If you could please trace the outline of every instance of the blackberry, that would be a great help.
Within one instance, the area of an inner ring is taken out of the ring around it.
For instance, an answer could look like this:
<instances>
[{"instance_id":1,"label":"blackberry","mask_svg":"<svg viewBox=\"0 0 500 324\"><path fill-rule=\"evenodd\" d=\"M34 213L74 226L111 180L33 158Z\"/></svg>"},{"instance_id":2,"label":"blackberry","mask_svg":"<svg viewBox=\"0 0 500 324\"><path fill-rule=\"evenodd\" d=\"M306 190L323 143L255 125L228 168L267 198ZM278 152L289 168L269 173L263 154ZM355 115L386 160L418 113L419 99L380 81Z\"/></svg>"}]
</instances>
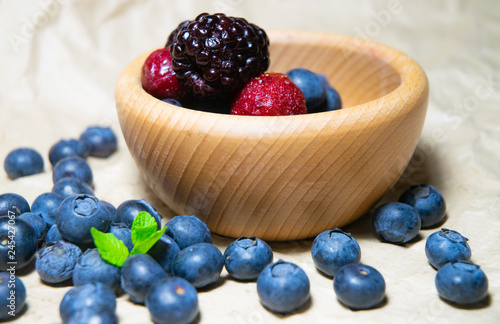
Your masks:
<instances>
[{"instance_id":1,"label":"blackberry","mask_svg":"<svg viewBox=\"0 0 500 324\"><path fill-rule=\"evenodd\" d=\"M242 18L229 17L221 13L210 15L206 13L202 13L193 21L180 28L170 49L172 57L172 66L180 83L196 97L222 97L239 90L252 78L257 76L266 71L269 66L269 40L264 30Z\"/></svg>"},{"instance_id":2,"label":"blackberry","mask_svg":"<svg viewBox=\"0 0 500 324\"><path fill-rule=\"evenodd\" d=\"M173 44L174 41L180 29L190 23L190 21L188 20L186 20L182 22L176 27L176 29L171 32L167 40L165 47L168 47Z\"/></svg>"}]
</instances>

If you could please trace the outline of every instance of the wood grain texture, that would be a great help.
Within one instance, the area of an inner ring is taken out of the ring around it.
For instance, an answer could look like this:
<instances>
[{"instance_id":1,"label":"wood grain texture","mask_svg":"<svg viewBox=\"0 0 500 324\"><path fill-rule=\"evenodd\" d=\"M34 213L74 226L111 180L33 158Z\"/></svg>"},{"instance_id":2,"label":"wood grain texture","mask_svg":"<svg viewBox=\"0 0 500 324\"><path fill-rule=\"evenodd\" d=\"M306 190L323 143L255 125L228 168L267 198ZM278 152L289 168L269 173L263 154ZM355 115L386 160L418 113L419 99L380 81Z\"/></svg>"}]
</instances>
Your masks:
<instances>
[{"instance_id":1,"label":"wood grain texture","mask_svg":"<svg viewBox=\"0 0 500 324\"><path fill-rule=\"evenodd\" d=\"M118 116L125 140L138 167L148 184L166 204L178 214L195 214L206 222L212 232L229 237L256 236L265 240L287 240L311 237L325 230L345 225L360 217L399 179L415 148L422 129L427 108L429 87L426 75L419 65L405 54L384 45L351 37L320 33L286 32L269 32L271 43L271 71L283 72L296 67L303 67L326 75L342 97L344 108L338 111L296 116L262 117L236 116L204 112L172 106L148 95L141 87L140 70L149 52L130 63L118 80L115 93Z\"/></svg>"}]
</instances>

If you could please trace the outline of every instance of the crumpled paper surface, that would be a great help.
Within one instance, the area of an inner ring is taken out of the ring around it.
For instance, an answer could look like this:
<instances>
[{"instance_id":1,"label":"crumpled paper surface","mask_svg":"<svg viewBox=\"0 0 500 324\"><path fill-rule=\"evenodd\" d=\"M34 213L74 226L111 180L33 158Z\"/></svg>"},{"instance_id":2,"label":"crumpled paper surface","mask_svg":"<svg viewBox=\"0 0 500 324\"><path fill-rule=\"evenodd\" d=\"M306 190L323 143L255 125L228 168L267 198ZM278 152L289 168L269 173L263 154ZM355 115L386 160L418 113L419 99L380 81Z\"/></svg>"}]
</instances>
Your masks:
<instances>
[{"instance_id":1,"label":"crumpled paper surface","mask_svg":"<svg viewBox=\"0 0 500 324\"><path fill-rule=\"evenodd\" d=\"M476 307L455 307L439 299L434 285L435 271L427 262L424 252L425 238L437 229L423 230L417 240L403 247L379 242L372 228L369 214L345 228L358 240L362 251L362 262L377 268L384 275L387 285L387 300L380 308L367 311L350 311L336 300L331 280L316 271L310 255L311 240L271 243L276 258L294 262L305 270L311 282L311 298L307 305L291 315L276 315L263 308L259 302L255 282L243 283L235 281L224 271L216 284L199 292L200 314L198 323L434 323L500 323L500 313L500 72L499 39L500 3L496 1L441 1L437 2L356 0L352 1L217 0L179 1L130 0L112 1L84 0L0 0L0 158L2 162L11 150L22 146L35 148L44 155L45 173L12 181L0 171L0 193L15 192L24 195L30 203L40 194L52 189L51 170L47 155L52 144L61 139L76 138L88 125L110 125L120 137L118 152L108 159L88 158L94 172L96 196L117 205L125 200L143 198L153 204L167 220L174 215L143 182L121 136L114 106L114 85L120 73L129 62L140 54L162 46L171 30L182 20L192 19L200 12L221 12L244 17L268 30L279 29L311 30L353 35L378 41L400 49L416 59L428 74L431 89L428 114L422 136L414 156L401 180L379 203L394 200L411 184L429 182L441 190L446 198L448 219L443 226L460 232L470 240L473 261L479 264L488 276L490 297ZM36 270L17 273L27 286L27 311L16 319L15 323L60 323L59 304L69 286L50 287L41 283ZM151 323L146 307L134 305L123 294L118 300L117 312L121 323ZM214 235L214 243L223 251L232 240Z\"/></svg>"}]
</instances>

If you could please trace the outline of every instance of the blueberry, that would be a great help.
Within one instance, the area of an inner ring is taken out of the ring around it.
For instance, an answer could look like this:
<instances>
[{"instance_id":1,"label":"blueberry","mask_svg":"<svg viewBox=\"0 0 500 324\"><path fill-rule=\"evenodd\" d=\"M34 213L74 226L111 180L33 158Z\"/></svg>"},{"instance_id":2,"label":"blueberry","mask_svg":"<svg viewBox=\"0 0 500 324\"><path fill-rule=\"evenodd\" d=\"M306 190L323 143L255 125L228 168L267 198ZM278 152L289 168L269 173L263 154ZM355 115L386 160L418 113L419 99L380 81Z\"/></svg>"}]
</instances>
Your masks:
<instances>
[{"instance_id":1,"label":"blueberry","mask_svg":"<svg viewBox=\"0 0 500 324\"><path fill-rule=\"evenodd\" d=\"M118 324L118 318L115 312L105 309L97 310L93 308L86 307L72 314L72 315L64 324L114 324Z\"/></svg>"},{"instance_id":2,"label":"blueberry","mask_svg":"<svg viewBox=\"0 0 500 324\"><path fill-rule=\"evenodd\" d=\"M73 195L82 194L94 195L94 192L92 188L84 182L72 177L65 177L56 182L53 187L51 191L52 193L60 196L66 198Z\"/></svg>"},{"instance_id":3,"label":"blueberry","mask_svg":"<svg viewBox=\"0 0 500 324\"><path fill-rule=\"evenodd\" d=\"M315 110L311 112L330 111L338 110L342 108L342 102L339 94L337 90L329 84L329 82L326 76L324 75L319 75L325 85L326 89L326 98L316 110Z\"/></svg>"},{"instance_id":4,"label":"blueberry","mask_svg":"<svg viewBox=\"0 0 500 324\"><path fill-rule=\"evenodd\" d=\"M107 127L92 126L87 128L80 136L80 141L85 142L90 149L90 155L96 157L104 158L108 157L112 154L117 150L117 139L114 133L111 128Z\"/></svg>"},{"instance_id":5,"label":"blueberry","mask_svg":"<svg viewBox=\"0 0 500 324\"><path fill-rule=\"evenodd\" d=\"M159 279L169 277L163 269L149 254L135 254L127 258L122 267L121 280L121 285L124 291L129 294L132 302L139 304L143 304L149 287L155 284Z\"/></svg>"},{"instance_id":6,"label":"blueberry","mask_svg":"<svg viewBox=\"0 0 500 324\"><path fill-rule=\"evenodd\" d=\"M297 309L305 304L309 298L310 287L310 283L306 274L300 267L293 263L281 260L267 265L260 274L257 280L257 290L261 303L267 308L272 311L280 313L287 313Z\"/></svg>"},{"instance_id":7,"label":"blueberry","mask_svg":"<svg viewBox=\"0 0 500 324\"><path fill-rule=\"evenodd\" d=\"M93 283L86 283L82 285L71 288L64 296L60 304L60 316L64 323L67 323L74 314L85 309L89 309L98 312L105 311L114 313L116 309L116 296L110 287L99 282Z\"/></svg>"},{"instance_id":8,"label":"blueberry","mask_svg":"<svg viewBox=\"0 0 500 324\"><path fill-rule=\"evenodd\" d=\"M116 207L112 204L106 201L101 200L101 202L103 205L108 211L110 216L110 220L114 220L116 216Z\"/></svg>"},{"instance_id":9,"label":"blueberry","mask_svg":"<svg viewBox=\"0 0 500 324\"><path fill-rule=\"evenodd\" d=\"M11 215L12 216L4 216L0 217L0 271L5 271L11 268L12 264L8 264L8 262L13 262L17 271L27 266L31 261L35 255L37 248L37 240L35 232L32 226L28 224L25 220L20 219Z\"/></svg>"},{"instance_id":10,"label":"blueberry","mask_svg":"<svg viewBox=\"0 0 500 324\"><path fill-rule=\"evenodd\" d=\"M134 220L138 213L144 211L148 212L156 220L158 231L161 227L161 216L154 207L143 199L138 200L128 200L123 202L117 207L115 217L113 222L120 223L125 223L131 228Z\"/></svg>"},{"instance_id":11,"label":"blueberry","mask_svg":"<svg viewBox=\"0 0 500 324\"><path fill-rule=\"evenodd\" d=\"M163 102L173 105L180 107L182 107L182 105L178 100L171 98L165 98L167 99L162 99Z\"/></svg>"},{"instance_id":12,"label":"blueberry","mask_svg":"<svg viewBox=\"0 0 500 324\"><path fill-rule=\"evenodd\" d=\"M425 253L429 261L435 268L439 269L447 263L452 261L461 260L469 260L471 257L471 249L467 242L469 240L456 231L443 228L441 230L433 233L427 238L425 246Z\"/></svg>"},{"instance_id":13,"label":"blueberry","mask_svg":"<svg viewBox=\"0 0 500 324\"><path fill-rule=\"evenodd\" d=\"M248 237L242 236L231 243L226 249L224 253L225 267L228 273L234 278L240 280L253 280L257 278L262 270L273 260L273 253L271 247L265 242L255 237Z\"/></svg>"},{"instance_id":14,"label":"blueberry","mask_svg":"<svg viewBox=\"0 0 500 324\"><path fill-rule=\"evenodd\" d=\"M304 95L308 112L315 110L326 98L326 90L325 85L319 76L313 72L303 68L297 68L289 71L285 74L297 85Z\"/></svg>"},{"instance_id":15,"label":"blueberry","mask_svg":"<svg viewBox=\"0 0 500 324\"><path fill-rule=\"evenodd\" d=\"M336 229L323 232L316 237L313 243L311 250L312 257L315 264L318 269L329 276L334 276L338 269L347 264L360 262L361 254L359 245L355 239L349 234L337 228Z\"/></svg>"},{"instance_id":16,"label":"blueberry","mask_svg":"<svg viewBox=\"0 0 500 324\"><path fill-rule=\"evenodd\" d=\"M479 266L471 262L462 260L456 260L448 263L438 270L436 275L435 282L436 287L439 294L443 299L459 304L473 304L481 301L488 295L488 281L486 276Z\"/></svg>"},{"instance_id":17,"label":"blueberry","mask_svg":"<svg viewBox=\"0 0 500 324\"><path fill-rule=\"evenodd\" d=\"M198 243L212 243L211 234L206 224L200 220L195 216L190 216L182 215L180 216L176 216L174 217L166 223L167 229L165 233L173 239L177 244L181 250L193 244Z\"/></svg>"},{"instance_id":18,"label":"blueberry","mask_svg":"<svg viewBox=\"0 0 500 324\"><path fill-rule=\"evenodd\" d=\"M45 239L46 243L55 243L56 241L63 240L62 236L59 231L57 227L57 225L52 225L48 231Z\"/></svg>"},{"instance_id":19,"label":"blueberry","mask_svg":"<svg viewBox=\"0 0 500 324\"><path fill-rule=\"evenodd\" d=\"M132 242L131 234L131 230L126 224L122 223L111 223L111 225L109 229L109 233L112 233L117 239L122 241L125 245L130 252L132 250L134 246Z\"/></svg>"},{"instance_id":20,"label":"blueberry","mask_svg":"<svg viewBox=\"0 0 500 324\"><path fill-rule=\"evenodd\" d=\"M421 184L412 186L400 196L399 201L412 206L416 209L421 219L422 228L428 228L438 224L445 218L446 205L443 197L439 190L434 187L427 184Z\"/></svg>"},{"instance_id":21,"label":"blueberry","mask_svg":"<svg viewBox=\"0 0 500 324\"><path fill-rule=\"evenodd\" d=\"M64 158L60 160L54 165L52 177L54 184L65 177L72 177L84 182L90 186L94 185L93 184L93 175L92 171L90 167L85 160L77 156L70 156Z\"/></svg>"},{"instance_id":22,"label":"blueberry","mask_svg":"<svg viewBox=\"0 0 500 324\"><path fill-rule=\"evenodd\" d=\"M194 287L199 288L203 287L215 282L219 279L222 270L224 266L224 259L222 254L218 248L209 243L197 243L189 246L178 253L173 261L171 271L173 276L181 277L189 281Z\"/></svg>"},{"instance_id":23,"label":"blueberry","mask_svg":"<svg viewBox=\"0 0 500 324\"><path fill-rule=\"evenodd\" d=\"M30 212L30 208L29 204L25 198L20 195L13 193L5 193L0 195L0 216L7 216L12 215L17 216L23 213Z\"/></svg>"},{"instance_id":24,"label":"blueberry","mask_svg":"<svg viewBox=\"0 0 500 324\"><path fill-rule=\"evenodd\" d=\"M44 164L42 156L36 151L30 148L19 148L10 152L7 156L4 162L4 168L9 178L13 180L22 177L37 174L43 172Z\"/></svg>"},{"instance_id":25,"label":"blueberry","mask_svg":"<svg viewBox=\"0 0 500 324\"><path fill-rule=\"evenodd\" d=\"M397 202L391 202L378 207L373 214L373 225L378 235L385 241L398 244L402 244L411 240L417 236L421 227L421 223L420 218L416 209L409 205Z\"/></svg>"},{"instance_id":26,"label":"blueberry","mask_svg":"<svg viewBox=\"0 0 500 324\"><path fill-rule=\"evenodd\" d=\"M49 192L39 195L33 202L31 208L33 213L36 213L41 215L49 227L53 226L55 223L55 219L57 214L57 210L59 206L64 199L63 197L53 193Z\"/></svg>"},{"instance_id":27,"label":"blueberry","mask_svg":"<svg viewBox=\"0 0 500 324\"><path fill-rule=\"evenodd\" d=\"M181 324L193 322L199 312L197 291L187 280L177 277L169 277L158 280L148 291L146 297L145 304L149 311L154 322L158 324Z\"/></svg>"},{"instance_id":28,"label":"blueberry","mask_svg":"<svg viewBox=\"0 0 500 324\"><path fill-rule=\"evenodd\" d=\"M81 255L73 271L73 282L75 286L78 286L88 282L100 282L108 286L116 292L118 292L121 284L121 268L114 266L102 259L101 255L97 249L89 249Z\"/></svg>"},{"instance_id":29,"label":"blueberry","mask_svg":"<svg viewBox=\"0 0 500 324\"><path fill-rule=\"evenodd\" d=\"M177 254L179 253L180 249L173 239L168 236L169 235L164 234L160 238L147 253L152 256L168 274L171 270L172 264Z\"/></svg>"},{"instance_id":30,"label":"blueberry","mask_svg":"<svg viewBox=\"0 0 500 324\"><path fill-rule=\"evenodd\" d=\"M73 139L68 140L61 140L53 145L50 149L49 154L49 158L50 162L53 166L60 160L66 157L71 156L78 156L84 159L88 157L89 153L89 149L84 142Z\"/></svg>"},{"instance_id":31,"label":"blueberry","mask_svg":"<svg viewBox=\"0 0 500 324\"><path fill-rule=\"evenodd\" d=\"M37 239L37 243L39 244L43 242L45 238L46 234L48 230L46 222L40 214L30 212L28 213L24 213L22 214L17 218L25 220L29 225L31 225L35 232L35 235Z\"/></svg>"},{"instance_id":32,"label":"blueberry","mask_svg":"<svg viewBox=\"0 0 500 324\"><path fill-rule=\"evenodd\" d=\"M385 280L379 271L367 265L358 263L356 264L348 264L339 269L335 275L333 286L338 299L345 305L353 309L367 309L375 307L383 301L385 294Z\"/></svg>"},{"instance_id":33,"label":"blueberry","mask_svg":"<svg viewBox=\"0 0 500 324\"><path fill-rule=\"evenodd\" d=\"M102 232L107 232L110 224L109 215L107 210L96 197L84 194L71 196L64 200L59 207L56 220L56 224L64 240L74 243L81 246L94 243L91 234L91 228L93 227Z\"/></svg>"},{"instance_id":34,"label":"blueberry","mask_svg":"<svg viewBox=\"0 0 500 324\"><path fill-rule=\"evenodd\" d=\"M64 241L57 241L54 243L50 243L40 250L36 260L35 267L40 277L44 282L51 283L61 283L71 278L78 259L81 256L82 252L78 246Z\"/></svg>"},{"instance_id":35,"label":"blueberry","mask_svg":"<svg viewBox=\"0 0 500 324\"><path fill-rule=\"evenodd\" d=\"M26 289L22 281L19 277L15 275L15 271L10 272L0 272L0 321L16 318L16 314L17 315L22 311L26 304L26 295L27 297Z\"/></svg>"}]
</instances>

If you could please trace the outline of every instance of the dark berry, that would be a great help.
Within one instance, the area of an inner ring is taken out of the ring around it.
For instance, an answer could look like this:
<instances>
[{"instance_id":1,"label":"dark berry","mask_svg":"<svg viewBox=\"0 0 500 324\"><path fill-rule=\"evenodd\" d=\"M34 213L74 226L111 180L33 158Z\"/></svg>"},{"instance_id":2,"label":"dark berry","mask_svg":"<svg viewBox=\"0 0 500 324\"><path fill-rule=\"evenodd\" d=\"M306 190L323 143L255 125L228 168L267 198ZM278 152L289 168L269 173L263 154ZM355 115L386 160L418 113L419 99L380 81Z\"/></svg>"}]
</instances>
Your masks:
<instances>
[{"instance_id":1,"label":"dark berry","mask_svg":"<svg viewBox=\"0 0 500 324\"><path fill-rule=\"evenodd\" d=\"M23 213L30 212L30 206L28 202L25 198L18 194L14 193L5 193L0 195L0 216L9 216L11 215L18 216Z\"/></svg>"},{"instance_id":2,"label":"dark berry","mask_svg":"<svg viewBox=\"0 0 500 324\"><path fill-rule=\"evenodd\" d=\"M326 86L322 79L315 73L309 70L302 68L296 68L287 72L286 74L300 89L303 93L305 97L308 112L313 111L326 99Z\"/></svg>"},{"instance_id":3,"label":"dark berry","mask_svg":"<svg viewBox=\"0 0 500 324\"><path fill-rule=\"evenodd\" d=\"M85 160L77 156L70 156L60 160L55 164L53 168L52 178L54 184L60 180L66 177L72 177L82 181L91 186L93 185L93 173L90 167Z\"/></svg>"},{"instance_id":4,"label":"dark berry","mask_svg":"<svg viewBox=\"0 0 500 324\"><path fill-rule=\"evenodd\" d=\"M20 148L15 150L14 150L8 154L4 162L4 168L7 174L10 179L15 179L26 176L36 174L43 172L44 164L42 156L36 151L30 148Z\"/></svg>"},{"instance_id":5,"label":"dark berry","mask_svg":"<svg viewBox=\"0 0 500 324\"><path fill-rule=\"evenodd\" d=\"M14 263L16 271L28 266L35 255L37 248L37 239L36 234L32 226L28 224L25 220L9 215L11 216L0 216L0 271L7 271Z\"/></svg>"},{"instance_id":6,"label":"dark berry","mask_svg":"<svg viewBox=\"0 0 500 324\"><path fill-rule=\"evenodd\" d=\"M53 166L60 160L66 157L71 156L78 156L84 159L88 157L89 153L89 149L85 143L79 140L72 139L68 140L61 140L53 145L49 152L49 160Z\"/></svg>"},{"instance_id":7,"label":"dark berry","mask_svg":"<svg viewBox=\"0 0 500 324\"><path fill-rule=\"evenodd\" d=\"M176 38L178 33L183 27L188 25L190 22L190 20L185 20L178 25L175 30L172 31L168 37L165 47L168 47L172 45Z\"/></svg>"},{"instance_id":8,"label":"dark berry","mask_svg":"<svg viewBox=\"0 0 500 324\"><path fill-rule=\"evenodd\" d=\"M117 140L116 136L111 128L108 127L92 126L86 129L80 136L80 140L86 144L89 149L89 155L95 157L103 158L107 158L117 150Z\"/></svg>"},{"instance_id":9,"label":"dark berry","mask_svg":"<svg viewBox=\"0 0 500 324\"><path fill-rule=\"evenodd\" d=\"M421 184L412 186L400 196L399 201L413 206L417 211L421 219L422 228L426 228L434 226L440 223L445 218L446 205L443 197L439 190L434 187L427 184Z\"/></svg>"},{"instance_id":10,"label":"dark berry","mask_svg":"<svg viewBox=\"0 0 500 324\"><path fill-rule=\"evenodd\" d=\"M82 252L76 245L63 241L58 241L49 244L39 251L35 265L37 271L43 281L49 283L60 283L71 278L75 267L80 256L81 256Z\"/></svg>"}]
</instances>

